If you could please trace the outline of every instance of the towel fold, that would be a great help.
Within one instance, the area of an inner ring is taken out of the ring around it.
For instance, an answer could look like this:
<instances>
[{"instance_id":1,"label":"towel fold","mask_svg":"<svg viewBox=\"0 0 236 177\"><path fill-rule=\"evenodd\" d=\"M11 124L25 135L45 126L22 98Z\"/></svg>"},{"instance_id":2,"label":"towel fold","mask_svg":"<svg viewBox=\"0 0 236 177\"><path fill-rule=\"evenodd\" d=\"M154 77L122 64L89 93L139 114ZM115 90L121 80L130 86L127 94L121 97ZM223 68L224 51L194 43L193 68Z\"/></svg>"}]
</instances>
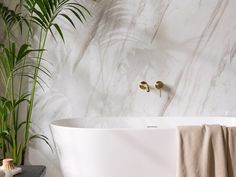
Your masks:
<instances>
[{"instance_id":1,"label":"towel fold","mask_svg":"<svg viewBox=\"0 0 236 177\"><path fill-rule=\"evenodd\" d=\"M177 177L236 177L236 127L226 127L218 125L205 125L201 126L196 126L178 127L179 152L178 157Z\"/></svg>"}]
</instances>

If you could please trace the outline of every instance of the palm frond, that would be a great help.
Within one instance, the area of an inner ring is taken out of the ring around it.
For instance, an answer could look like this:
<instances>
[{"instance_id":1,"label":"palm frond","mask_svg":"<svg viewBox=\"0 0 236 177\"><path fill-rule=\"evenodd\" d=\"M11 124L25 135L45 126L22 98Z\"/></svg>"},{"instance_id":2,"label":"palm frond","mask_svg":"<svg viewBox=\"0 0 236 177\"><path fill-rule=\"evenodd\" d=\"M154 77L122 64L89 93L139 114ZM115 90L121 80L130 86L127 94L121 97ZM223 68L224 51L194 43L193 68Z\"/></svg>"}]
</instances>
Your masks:
<instances>
[{"instance_id":1,"label":"palm frond","mask_svg":"<svg viewBox=\"0 0 236 177\"><path fill-rule=\"evenodd\" d=\"M58 23L55 23L55 19L59 16L63 17L66 21L68 21L75 29L76 27L73 21L70 16L68 16L65 12L65 10L69 11L82 23L87 20L86 19L86 14L91 15L87 8L79 3L70 2L70 0L26 0L25 8L30 12L34 12L32 14L32 20L35 24L39 26L45 31L49 31L55 39L53 30L51 29L54 28L60 36L63 41L64 41L64 37L62 32L61 27Z\"/></svg>"},{"instance_id":2,"label":"palm frond","mask_svg":"<svg viewBox=\"0 0 236 177\"><path fill-rule=\"evenodd\" d=\"M14 75L15 78L16 76L29 79L33 81L36 81L36 82L40 87L44 92L44 90L42 84L42 83L46 85L48 87L47 83L39 76L37 76L37 80L35 80L34 74L33 76L31 73L18 73L20 74L17 73L15 74Z\"/></svg>"},{"instance_id":3,"label":"palm frond","mask_svg":"<svg viewBox=\"0 0 236 177\"><path fill-rule=\"evenodd\" d=\"M0 138L1 138L8 142L8 143L12 148L13 144L13 141L11 136L11 132L10 134L9 130L2 130L4 131L0 132Z\"/></svg>"},{"instance_id":4,"label":"palm frond","mask_svg":"<svg viewBox=\"0 0 236 177\"><path fill-rule=\"evenodd\" d=\"M16 70L18 65L20 65L23 59L30 54L37 52L44 51L44 49L31 49L29 44L23 44L21 45L19 50L16 49L16 45L13 41L13 43L11 43L9 48L4 48L2 53L0 53L0 71L2 67L2 72L3 72L6 78L6 80L10 77L12 77L12 73Z\"/></svg>"},{"instance_id":5,"label":"palm frond","mask_svg":"<svg viewBox=\"0 0 236 177\"><path fill-rule=\"evenodd\" d=\"M53 153L53 151L52 146L51 146L47 137L43 135L37 134L33 135L29 138L30 141L34 139L40 139L44 141L50 148Z\"/></svg>"},{"instance_id":6,"label":"palm frond","mask_svg":"<svg viewBox=\"0 0 236 177\"><path fill-rule=\"evenodd\" d=\"M0 16L3 22L7 29L5 30L10 31L11 31L12 27L16 24L18 24L19 28L22 34L23 27L24 23L29 29L30 27L29 23L27 19L27 18L22 15L21 13L17 13L13 10L10 9L2 3L0 3Z\"/></svg>"},{"instance_id":7,"label":"palm frond","mask_svg":"<svg viewBox=\"0 0 236 177\"><path fill-rule=\"evenodd\" d=\"M50 78L51 78L51 74L49 70L46 68L42 66L39 67L32 64L25 64L25 65L17 67L16 69L15 67L14 73L18 73L16 72L21 71L25 68L30 68L37 69L46 75Z\"/></svg>"}]
</instances>

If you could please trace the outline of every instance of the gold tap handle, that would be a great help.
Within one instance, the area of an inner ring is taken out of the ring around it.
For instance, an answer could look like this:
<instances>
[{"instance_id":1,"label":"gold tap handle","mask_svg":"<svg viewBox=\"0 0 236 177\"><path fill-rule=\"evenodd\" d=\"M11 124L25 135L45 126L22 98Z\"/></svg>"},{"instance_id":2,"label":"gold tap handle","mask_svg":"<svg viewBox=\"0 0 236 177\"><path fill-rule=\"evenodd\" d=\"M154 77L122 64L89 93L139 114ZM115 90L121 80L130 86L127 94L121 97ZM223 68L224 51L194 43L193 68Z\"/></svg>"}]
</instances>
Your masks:
<instances>
[{"instance_id":1,"label":"gold tap handle","mask_svg":"<svg viewBox=\"0 0 236 177\"><path fill-rule=\"evenodd\" d=\"M164 83L162 81L158 81L155 83L155 87L160 91L160 98L162 96L161 91L161 90L164 86Z\"/></svg>"}]
</instances>

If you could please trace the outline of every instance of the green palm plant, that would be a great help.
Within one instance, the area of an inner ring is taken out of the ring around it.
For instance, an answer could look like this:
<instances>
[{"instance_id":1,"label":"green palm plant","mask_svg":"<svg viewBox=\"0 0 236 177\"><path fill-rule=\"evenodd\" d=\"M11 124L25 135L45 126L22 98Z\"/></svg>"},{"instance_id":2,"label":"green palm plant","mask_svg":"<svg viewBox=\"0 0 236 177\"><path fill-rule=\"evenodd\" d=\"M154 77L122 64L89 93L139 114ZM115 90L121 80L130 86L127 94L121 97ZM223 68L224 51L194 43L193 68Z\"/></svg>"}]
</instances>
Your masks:
<instances>
[{"instance_id":1,"label":"green palm plant","mask_svg":"<svg viewBox=\"0 0 236 177\"><path fill-rule=\"evenodd\" d=\"M45 50L45 45L48 35L51 34L56 41L56 34L57 32L64 43L65 41L64 36L60 24L56 23L57 16L62 16L72 27L76 28L75 23L68 13L74 15L78 21L82 23L86 21L86 15L90 15L90 12L84 6L79 3L68 0L20 0L18 7L20 7L21 12L17 12L8 8L4 4L0 3L0 19L4 27L5 41L6 42L0 45L0 79L4 88L4 92L0 96L0 146L2 159L8 156L13 157L15 164L24 164L25 160L26 152L30 140L35 139L40 139L46 142L51 149L48 138L43 135L38 134L30 135L30 128L34 103L35 93L38 84L42 88L41 82L43 82L39 75L40 72L50 77L50 72L41 64ZM30 40L34 26L39 30L39 40L37 45L37 49L30 48L35 41ZM16 41L13 32L17 28L21 33L25 32L27 35L20 43ZM23 89L24 77L28 80L32 80L31 88L26 91ZM26 112L24 118L19 112L21 105L26 105ZM19 86L17 85L15 81L19 81ZM20 132L23 132L23 136L20 136Z\"/></svg>"}]
</instances>

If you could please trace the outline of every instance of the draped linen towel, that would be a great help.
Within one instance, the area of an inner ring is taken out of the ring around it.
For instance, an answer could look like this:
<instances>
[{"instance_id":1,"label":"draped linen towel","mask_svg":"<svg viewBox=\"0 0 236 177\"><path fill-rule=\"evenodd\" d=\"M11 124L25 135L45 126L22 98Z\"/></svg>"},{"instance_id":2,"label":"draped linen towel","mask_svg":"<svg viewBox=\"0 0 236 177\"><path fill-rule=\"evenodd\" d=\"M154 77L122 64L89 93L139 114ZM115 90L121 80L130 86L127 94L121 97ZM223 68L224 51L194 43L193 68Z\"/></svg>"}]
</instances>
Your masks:
<instances>
[{"instance_id":1,"label":"draped linen towel","mask_svg":"<svg viewBox=\"0 0 236 177\"><path fill-rule=\"evenodd\" d=\"M236 177L236 127L226 127L218 125L204 125L202 126L194 126L178 127L178 138L179 146L177 170L177 177Z\"/></svg>"}]
</instances>

